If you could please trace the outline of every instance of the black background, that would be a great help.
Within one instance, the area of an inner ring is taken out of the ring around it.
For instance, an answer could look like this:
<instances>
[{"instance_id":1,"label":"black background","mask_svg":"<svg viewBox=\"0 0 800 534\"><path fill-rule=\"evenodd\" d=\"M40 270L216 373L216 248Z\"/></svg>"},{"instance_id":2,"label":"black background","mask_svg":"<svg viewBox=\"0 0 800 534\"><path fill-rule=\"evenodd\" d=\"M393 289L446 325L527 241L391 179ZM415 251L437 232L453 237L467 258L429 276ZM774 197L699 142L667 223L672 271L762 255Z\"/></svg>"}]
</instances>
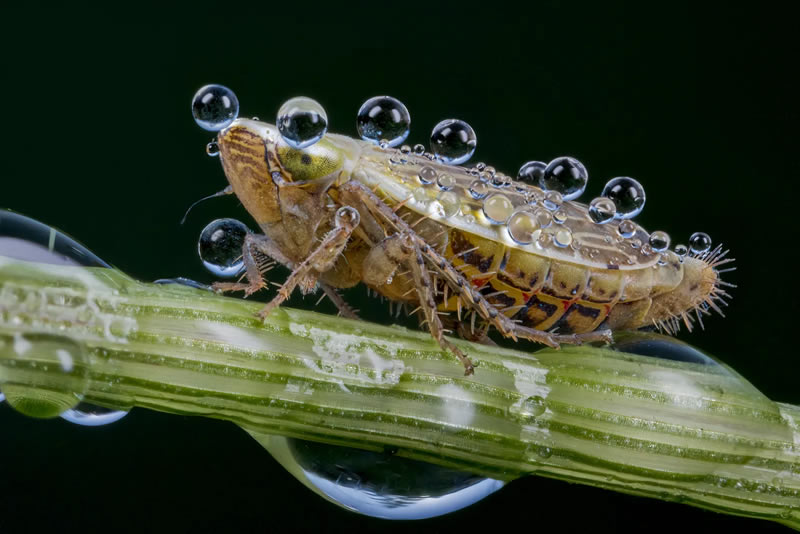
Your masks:
<instances>
[{"instance_id":1,"label":"black background","mask_svg":"<svg viewBox=\"0 0 800 534\"><path fill-rule=\"evenodd\" d=\"M584 200L597 196L608 177L635 176L646 186L648 202L638 221L649 230L666 229L677 244L699 229L731 247L739 268L727 278L739 285L726 319L710 318L706 331L682 336L736 368L772 399L800 404L795 336L798 317L796 252L798 103L796 40L789 13L762 4L740 7L681 4L538 3L522 9L497 2L473 8L465 4L415 6L411 4L360 5L258 2L193 6L184 10L71 7L54 9L42 4L3 11L1 119L3 123L0 205L24 213L73 235L104 259L142 280L181 275L210 283L195 253L197 234L210 219L231 216L253 223L234 198L215 199L197 207L183 227L177 224L189 203L226 185L218 161L205 155L204 146L212 136L195 125L188 108L195 89L209 82L232 87L241 101L241 114L272 121L279 105L290 96L310 95L326 106L332 131L355 135L355 111L367 97L386 93L401 99L412 113L411 143L426 142L432 125L445 117L465 118L478 132L475 158L512 175L523 161L573 154L589 168L590 182ZM533 477L516 482L478 505L446 517L411 524L383 522L342 511L310 493L280 468L251 438L231 424L137 410L108 428L80 428L61 421L27 420L4 405L0 409L0 532L53 531L165 531L404 530L495 529L518 524L533 530L548 525L596 531L638 532L645 528L750 528L781 530L780 526ZM357 288L347 297L380 320L388 320L382 308Z\"/></svg>"}]
</instances>

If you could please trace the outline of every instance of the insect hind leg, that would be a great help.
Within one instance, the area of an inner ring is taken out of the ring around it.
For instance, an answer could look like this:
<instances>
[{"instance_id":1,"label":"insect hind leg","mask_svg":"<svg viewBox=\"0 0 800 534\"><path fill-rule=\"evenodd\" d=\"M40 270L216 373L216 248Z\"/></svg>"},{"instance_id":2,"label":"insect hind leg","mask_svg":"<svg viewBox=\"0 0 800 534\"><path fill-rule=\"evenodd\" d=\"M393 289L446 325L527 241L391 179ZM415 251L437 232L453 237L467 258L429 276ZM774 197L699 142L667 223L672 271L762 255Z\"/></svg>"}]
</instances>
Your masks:
<instances>
[{"instance_id":1,"label":"insect hind leg","mask_svg":"<svg viewBox=\"0 0 800 534\"><path fill-rule=\"evenodd\" d=\"M259 261L259 257L264 257L287 265L290 261L283 255L271 239L267 236L247 233L245 237L242 249L242 258L245 269L245 273L248 283L236 282L216 282L212 285L212 289L219 292L244 291L246 297L267 286L263 276L272 266L272 262Z\"/></svg>"}]
</instances>

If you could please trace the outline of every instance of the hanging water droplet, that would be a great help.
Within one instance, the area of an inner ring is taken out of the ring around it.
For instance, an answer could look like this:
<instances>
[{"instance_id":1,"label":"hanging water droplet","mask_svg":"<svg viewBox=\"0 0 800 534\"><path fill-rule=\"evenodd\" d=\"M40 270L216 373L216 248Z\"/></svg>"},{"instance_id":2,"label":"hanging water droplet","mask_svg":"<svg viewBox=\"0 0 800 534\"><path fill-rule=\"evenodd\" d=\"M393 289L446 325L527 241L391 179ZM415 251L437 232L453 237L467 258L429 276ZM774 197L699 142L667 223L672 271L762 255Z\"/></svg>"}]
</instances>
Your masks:
<instances>
[{"instance_id":1,"label":"hanging water droplet","mask_svg":"<svg viewBox=\"0 0 800 534\"><path fill-rule=\"evenodd\" d=\"M538 228L536 218L533 213L524 210L515 212L509 219L507 225L508 232L511 238L518 243L524 245L531 244L534 240L534 233Z\"/></svg>"},{"instance_id":2,"label":"hanging water droplet","mask_svg":"<svg viewBox=\"0 0 800 534\"><path fill-rule=\"evenodd\" d=\"M16 410L30 417L43 418L55 417L78 404L89 386L86 349L83 343L64 336L47 333L27 332L0 336L0 389L6 398L6 402Z\"/></svg>"},{"instance_id":3,"label":"hanging water droplet","mask_svg":"<svg viewBox=\"0 0 800 534\"><path fill-rule=\"evenodd\" d=\"M363 140L377 143L384 138L388 145L393 147L402 143L407 137L410 131L410 115L405 105L398 100L390 96L376 96L365 101L359 109L357 117L357 130L359 135Z\"/></svg>"},{"instance_id":4,"label":"hanging water droplet","mask_svg":"<svg viewBox=\"0 0 800 534\"><path fill-rule=\"evenodd\" d=\"M553 242L558 246L563 248L569 246L572 242L573 237L571 231L565 227L561 227L553 236Z\"/></svg>"},{"instance_id":5,"label":"hanging water droplet","mask_svg":"<svg viewBox=\"0 0 800 534\"><path fill-rule=\"evenodd\" d=\"M692 234L689 240L689 247L692 253L699 254L707 252L711 247L712 242L710 237L708 234L701 232L696 232Z\"/></svg>"},{"instance_id":6,"label":"hanging water droplet","mask_svg":"<svg viewBox=\"0 0 800 534\"><path fill-rule=\"evenodd\" d=\"M437 184L441 189L446 191L452 189L457 183L455 178L449 174L440 174L437 179Z\"/></svg>"},{"instance_id":7,"label":"hanging water droplet","mask_svg":"<svg viewBox=\"0 0 800 534\"><path fill-rule=\"evenodd\" d=\"M210 84L199 89L195 94L192 101L192 114L197 124L202 128L209 131L219 131L227 127L238 117L239 109L239 103L235 94L228 88L222 85Z\"/></svg>"},{"instance_id":8,"label":"hanging water droplet","mask_svg":"<svg viewBox=\"0 0 800 534\"><path fill-rule=\"evenodd\" d=\"M641 212L645 204L646 197L644 189L640 183L634 179L629 177L617 177L608 181L603 190L602 196L609 198L613 201L616 206L616 218L625 219L633 218Z\"/></svg>"},{"instance_id":9,"label":"hanging water droplet","mask_svg":"<svg viewBox=\"0 0 800 534\"><path fill-rule=\"evenodd\" d=\"M84 426L101 426L113 423L123 418L129 412L118 410L114 410L93 405L86 403L79 403L75 408L67 410L59 415L60 417L72 423Z\"/></svg>"},{"instance_id":10,"label":"hanging water droplet","mask_svg":"<svg viewBox=\"0 0 800 534\"><path fill-rule=\"evenodd\" d=\"M666 232L660 231L655 231L650 235L649 242L652 248L656 252L662 252L669 248L670 242L670 236Z\"/></svg>"},{"instance_id":11,"label":"hanging water droplet","mask_svg":"<svg viewBox=\"0 0 800 534\"><path fill-rule=\"evenodd\" d=\"M436 180L438 172L432 167L428 166L425 166L420 169L418 174L420 181L424 184L430 184Z\"/></svg>"},{"instance_id":12,"label":"hanging water droplet","mask_svg":"<svg viewBox=\"0 0 800 534\"><path fill-rule=\"evenodd\" d=\"M569 157L559 157L549 163L539 181L539 186L546 191L555 191L560 192L564 200L571 200L576 198L582 194L585 189L588 182L588 173L583 165L577 159Z\"/></svg>"},{"instance_id":13,"label":"hanging water droplet","mask_svg":"<svg viewBox=\"0 0 800 534\"><path fill-rule=\"evenodd\" d=\"M460 197L454 191L444 191L439 196L439 201L442 206L445 217L451 217L459 213L461 205Z\"/></svg>"},{"instance_id":14,"label":"hanging water droplet","mask_svg":"<svg viewBox=\"0 0 800 534\"><path fill-rule=\"evenodd\" d=\"M447 164L458 165L467 161L474 153L477 142L474 130L466 122L456 119L448 119L442 121L435 126L431 135L431 148L438 159Z\"/></svg>"},{"instance_id":15,"label":"hanging water droplet","mask_svg":"<svg viewBox=\"0 0 800 534\"><path fill-rule=\"evenodd\" d=\"M245 238L249 230L246 225L237 220L228 218L214 220L205 227L201 233L198 242L198 253L206 269L213 274L220 277L232 277L238 275L243 268L242 251Z\"/></svg>"},{"instance_id":16,"label":"hanging water droplet","mask_svg":"<svg viewBox=\"0 0 800 534\"><path fill-rule=\"evenodd\" d=\"M562 224L566 221L568 217L566 211L562 210L564 209L559 209L553 213L553 221L558 224Z\"/></svg>"},{"instance_id":17,"label":"hanging water droplet","mask_svg":"<svg viewBox=\"0 0 800 534\"><path fill-rule=\"evenodd\" d=\"M218 143L214 140L211 140L206 146L206 154L212 157L215 157L219 155L219 147Z\"/></svg>"},{"instance_id":18,"label":"hanging water droplet","mask_svg":"<svg viewBox=\"0 0 800 534\"><path fill-rule=\"evenodd\" d=\"M597 197L590 202L588 210L588 214L592 221L598 224L604 224L614 219L616 212L616 206L611 199L604 197Z\"/></svg>"},{"instance_id":19,"label":"hanging water droplet","mask_svg":"<svg viewBox=\"0 0 800 534\"><path fill-rule=\"evenodd\" d=\"M618 233L624 238L629 238L633 236L636 230L636 226L632 221L628 220L624 220L619 223L618 229Z\"/></svg>"},{"instance_id":20,"label":"hanging water droplet","mask_svg":"<svg viewBox=\"0 0 800 534\"><path fill-rule=\"evenodd\" d=\"M483 211L489 220L498 224L503 224L508 220L514 208L512 203L504 194L493 194L485 199L483 203Z\"/></svg>"},{"instance_id":21,"label":"hanging water droplet","mask_svg":"<svg viewBox=\"0 0 800 534\"><path fill-rule=\"evenodd\" d=\"M675 246L674 251L677 256L682 260L688 253L688 249L687 245L679 244Z\"/></svg>"},{"instance_id":22,"label":"hanging water droplet","mask_svg":"<svg viewBox=\"0 0 800 534\"><path fill-rule=\"evenodd\" d=\"M555 191L547 191L544 196L542 203L547 210L554 211L559 209L563 201L563 197L559 192Z\"/></svg>"},{"instance_id":23,"label":"hanging water droplet","mask_svg":"<svg viewBox=\"0 0 800 534\"><path fill-rule=\"evenodd\" d=\"M481 180L476 180L471 183L469 189L469 193L476 199L481 199L485 197L489 192L489 185L485 182Z\"/></svg>"},{"instance_id":24,"label":"hanging water droplet","mask_svg":"<svg viewBox=\"0 0 800 534\"><path fill-rule=\"evenodd\" d=\"M530 184L539 184L544 175L545 170L547 167L546 163L539 161L529 161L522 165L518 173L518 179L526 182Z\"/></svg>"},{"instance_id":25,"label":"hanging water droplet","mask_svg":"<svg viewBox=\"0 0 800 534\"><path fill-rule=\"evenodd\" d=\"M313 145L321 139L327 131L328 125L327 115L323 107L316 101L307 97L294 97L285 102L279 109L277 117L277 127L283 139L293 148L300 149Z\"/></svg>"}]
</instances>

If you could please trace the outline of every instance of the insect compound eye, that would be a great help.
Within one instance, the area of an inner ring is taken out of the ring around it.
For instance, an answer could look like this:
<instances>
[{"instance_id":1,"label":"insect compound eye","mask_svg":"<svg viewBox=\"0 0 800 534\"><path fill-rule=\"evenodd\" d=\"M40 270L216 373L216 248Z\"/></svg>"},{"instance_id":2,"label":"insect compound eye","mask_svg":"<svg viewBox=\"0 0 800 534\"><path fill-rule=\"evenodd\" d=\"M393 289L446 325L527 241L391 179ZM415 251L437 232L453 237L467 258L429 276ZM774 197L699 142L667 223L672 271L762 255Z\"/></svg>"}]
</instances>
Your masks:
<instances>
[{"instance_id":1,"label":"insect compound eye","mask_svg":"<svg viewBox=\"0 0 800 534\"><path fill-rule=\"evenodd\" d=\"M338 209L335 216L335 223L337 227L342 227L348 225L353 227L358 225L360 220L360 214L356 209L349 206L345 206Z\"/></svg>"},{"instance_id":2,"label":"insect compound eye","mask_svg":"<svg viewBox=\"0 0 800 534\"><path fill-rule=\"evenodd\" d=\"M334 146L323 139L312 146L301 149L297 149L282 143L277 146L277 156L283 168L290 173L293 181L305 181L318 179L327 176L341 168L343 161L343 156Z\"/></svg>"}]
</instances>

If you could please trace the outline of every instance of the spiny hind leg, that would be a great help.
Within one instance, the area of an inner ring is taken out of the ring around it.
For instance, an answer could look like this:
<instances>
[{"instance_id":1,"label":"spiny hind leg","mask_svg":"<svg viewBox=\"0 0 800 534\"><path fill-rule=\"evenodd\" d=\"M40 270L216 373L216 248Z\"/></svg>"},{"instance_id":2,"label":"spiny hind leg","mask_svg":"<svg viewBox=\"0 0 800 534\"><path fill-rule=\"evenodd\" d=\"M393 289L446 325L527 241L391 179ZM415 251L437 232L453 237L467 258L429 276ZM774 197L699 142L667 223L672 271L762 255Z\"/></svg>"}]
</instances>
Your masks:
<instances>
[{"instance_id":1,"label":"spiny hind leg","mask_svg":"<svg viewBox=\"0 0 800 534\"><path fill-rule=\"evenodd\" d=\"M352 319L360 319L357 313L343 298L334 287L324 282L319 281L318 283L319 287L323 290L324 294L320 301L327 296L336 306L340 316Z\"/></svg>"},{"instance_id":2,"label":"spiny hind leg","mask_svg":"<svg viewBox=\"0 0 800 534\"><path fill-rule=\"evenodd\" d=\"M474 366L468 357L456 346L444 337L444 329L437 311L432 278L426 266L421 252L415 241L414 236L408 233L398 233L386 238L372 249L365 259L363 267L365 282L372 285L381 285L387 283L393 277L400 266L404 266L411 276L413 287L411 291L415 291L420 305L417 309L421 312L423 319L421 323L426 324L432 336L442 348L451 352L460 360L465 369L465 375L470 375L474 373Z\"/></svg>"},{"instance_id":3,"label":"spiny hind leg","mask_svg":"<svg viewBox=\"0 0 800 534\"><path fill-rule=\"evenodd\" d=\"M245 275L248 281L247 283L237 282L215 282L211 288L219 292L244 291L246 297L267 286L263 275L272 268L274 260L284 264L290 264L289 260L283 255L271 239L265 235L259 235L247 233L242 248L242 257L245 268Z\"/></svg>"},{"instance_id":4,"label":"spiny hind leg","mask_svg":"<svg viewBox=\"0 0 800 534\"><path fill-rule=\"evenodd\" d=\"M319 273L325 272L332 268L337 259L344 249L353 231L359 223L359 212L352 207L346 206L337 210L335 218L335 226L322 240L320 244L309 255L306 259L297 265L279 290L277 294L258 314L262 319L267 317L272 310L277 307L287 299L298 285L308 288L312 287Z\"/></svg>"}]
</instances>

